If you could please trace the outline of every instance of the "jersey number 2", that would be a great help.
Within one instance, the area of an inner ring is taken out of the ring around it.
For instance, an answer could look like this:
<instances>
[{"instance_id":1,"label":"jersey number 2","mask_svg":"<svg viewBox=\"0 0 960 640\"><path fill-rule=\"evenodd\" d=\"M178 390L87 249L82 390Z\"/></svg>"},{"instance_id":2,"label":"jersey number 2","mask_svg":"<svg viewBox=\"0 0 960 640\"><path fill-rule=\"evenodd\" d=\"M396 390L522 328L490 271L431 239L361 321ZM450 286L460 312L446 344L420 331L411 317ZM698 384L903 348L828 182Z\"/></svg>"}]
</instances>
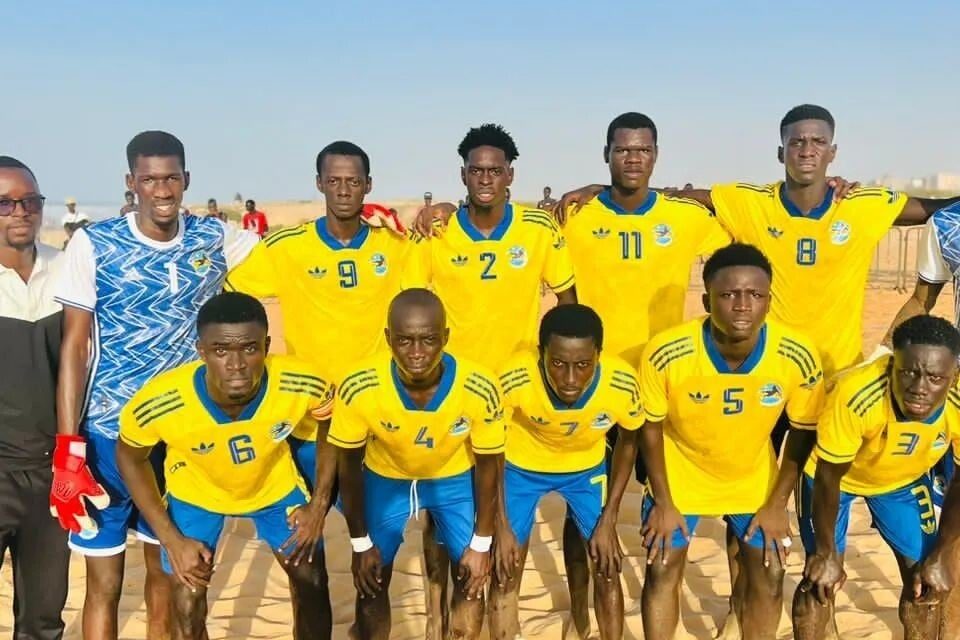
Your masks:
<instances>
[{"instance_id":1,"label":"jersey number 2","mask_svg":"<svg viewBox=\"0 0 960 640\"><path fill-rule=\"evenodd\" d=\"M491 252L484 252L479 255L479 259L486 264L480 276L480 280L492 280L497 278L496 274L491 273L491 272L496 261L496 254Z\"/></svg>"}]
</instances>

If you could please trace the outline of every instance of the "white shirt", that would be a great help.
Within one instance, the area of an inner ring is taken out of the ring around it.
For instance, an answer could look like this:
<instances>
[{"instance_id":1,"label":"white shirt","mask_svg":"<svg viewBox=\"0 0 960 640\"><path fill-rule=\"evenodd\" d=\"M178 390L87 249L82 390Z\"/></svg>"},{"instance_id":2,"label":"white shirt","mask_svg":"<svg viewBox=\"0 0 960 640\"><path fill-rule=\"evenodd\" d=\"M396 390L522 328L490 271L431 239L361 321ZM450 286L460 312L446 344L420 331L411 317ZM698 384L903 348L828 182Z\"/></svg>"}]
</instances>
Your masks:
<instances>
[{"instance_id":1,"label":"white shirt","mask_svg":"<svg viewBox=\"0 0 960 640\"><path fill-rule=\"evenodd\" d=\"M61 252L52 247L38 243L36 247L36 257L33 269L28 281L24 282L16 270L0 265L0 317L34 322L61 310L61 305L54 300L54 283L56 274L63 262Z\"/></svg>"}]
</instances>

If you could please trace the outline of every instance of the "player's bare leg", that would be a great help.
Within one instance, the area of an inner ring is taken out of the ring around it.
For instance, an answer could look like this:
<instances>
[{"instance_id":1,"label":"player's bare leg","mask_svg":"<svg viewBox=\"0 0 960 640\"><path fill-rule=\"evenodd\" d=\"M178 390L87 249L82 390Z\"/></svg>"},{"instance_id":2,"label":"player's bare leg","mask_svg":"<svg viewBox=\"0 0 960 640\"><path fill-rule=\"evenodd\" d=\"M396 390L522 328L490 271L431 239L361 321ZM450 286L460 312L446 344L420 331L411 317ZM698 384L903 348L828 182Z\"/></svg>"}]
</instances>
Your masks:
<instances>
[{"instance_id":1,"label":"player's bare leg","mask_svg":"<svg viewBox=\"0 0 960 640\"><path fill-rule=\"evenodd\" d=\"M358 593L356 598L355 609L355 624L353 628L358 640L389 640L392 621L389 593L393 564L381 566L381 590L376 597L363 597Z\"/></svg>"},{"instance_id":2,"label":"player's bare leg","mask_svg":"<svg viewBox=\"0 0 960 640\"><path fill-rule=\"evenodd\" d=\"M602 575L596 570L596 566L592 562L594 589L594 604L601 640L619 640L623 639L624 619L624 601L620 573L608 579Z\"/></svg>"},{"instance_id":3,"label":"player's bare leg","mask_svg":"<svg viewBox=\"0 0 960 640\"><path fill-rule=\"evenodd\" d=\"M942 610L941 615L940 639L945 640L952 638L960 637L960 589L954 588L947 595L941 606Z\"/></svg>"},{"instance_id":4,"label":"player's bare leg","mask_svg":"<svg viewBox=\"0 0 960 640\"><path fill-rule=\"evenodd\" d=\"M489 608L490 640L512 640L520 635L518 604L523 569L529 549L529 542L519 548L520 562L511 579L499 576L495 566L489 590Z\"/></svg>"},{"instance_id":5,"label":"player's bare leg","mask_svg":"<svg viewBox=\"0 0 960 640\"><path fill-rule=\"evenodd\" d=\"M740 610L742 606L744 582L738 580L740 570L738 556L740 546L739 541L731 525L727 522L725 535L727 560L730 574L731 594L728 613L718 636L718 640L741 640L741 631L739 622Z\"/></svg>"},{"instance_id":6,"label":"player's bare leg","mask_svg":"<svg viewBox=\"0 0 960 640\"><path fill-rule=\"evenodd\" d=\"M83 607L82 627L84 640L116 640L118 636L118 609L124 574L125 552L113 556L103 557L86 556L86 590Z\"/></svg>"},{"instance_id":7,"label":"player's bare leg","mask_svg":"<svg viewBox=\"0 0 960 640\"><path fill-rule=\"evenodd\" d=\"M563 555L571 606L571 617L578 636L581 640L586 640L590 631L588 592L590 575L586 548L586 544L568 511L567 516L564 521L562 547Z\"/></svg>"},{"instance_id":8,"label":"player's bare leg","mask_svg":"<svg viewBox=\"0 0 960 640\"><path fill-rule=\"evenodd\" d=\"M435 525L431 514L425 513L426 520L422 536L422 540L425 568L425 577L427 582L426 595L426 607L427 619L425 640L442 640L446 638L449 630L449 610L447 594L450 571L450 560L446 549L437 542Z\"/></svg>"},{"instance_id":9,"label":"player's bare leg","mask_svg":"<svg viewBox=\"0 0 960 640\"><path fill-rule=\"evenodd\" d=\"M145 571L144 595L147 614L147 640L168 640L171 636L171 624L170 620L171 612L172 584L163 570L161 562L161 545L143 543L143 548Z\"/></svg>"},{"instance_id":10,"label":"player's bare leg","mask_svg":"<svg viewBox=\"0 0 960 640\"><path fill-rule=\"evenodd\" d=\"M775 638L782 611L784 570L774 550L768 550L767 554L770 559L769 566L764 566L764 550L741 543L738 557L740 568L737 582L744 582L742 600L738 615L743 637L753 640L771 640Z\"/></svg>"},{"instance_id":11,"label":"player's bare leg","mask_svg":"<svg viewBox=\"0 0 960 640\"><path fill-rule=\"evenodd\" d=\"M318 548L312 562L303 562L298 566L292 566L285 563L286 557L280 554L274 554L288 575L293 611L293 640L330 640L332 633L332 612L328 587L328 576L325 565L325 556L322 550Z\"/></svg>"},{"instance_id":12,"label":"player's bare leg","mask_svg":"<svg viewBox=\"0 0 960 640\"><path fill-rule=\"evenodd\" d=\"M940 604L922 603L915 602L913 596L913 570L917 563L894 551L900 572L903 586L901 592L899 604L899 618L904 627L904 640L934 640L939 637L941 624L942 608Z\"/></svg>"},{"instance_id":13,"label":"player's bare leg","mask_svg":"<svg viewBox=\"0 0 960 640\"><path fill-rule=\"evenodd\" d=\"M688 547L669 550L666 564L662 563L659 554L652 564L647 564L641 598L642 621L645 640L673 640L679 621L680 599L680 589L686 562Z\"/></svg>"},{"instance_id":14,"label":"player's bare leg","mask_svg":"<svg viewBox=\"0 0 960 640\"><path fill-rule=\"evenodd\" d=\"M464 588L467 582L466 578L462 579L456 578L454 582L454 588L450 605L450 624L449 631L443 640L476 640L479 636L482 628L485 605L484 597L467 599Z\"/></svg>"},{"instance_id":15,"label":"player's bare leg","mask_svg":"<svg viewBox=\"0 0 960 640\"><path fill-rule=\"evenodd\" d=\"M207 600L207 588L203 587L191 588L178 581L175 576L167 576L168 583L171 587L172 633L173 640L208 640L206 621L208 609Z\"/></svg>"},{"instance_id":16,"label":"player's bare leg","mask_svg":"<svg viewBox=\"0 0 960 640\"><path fill-rule=\"evenodd\" d=\"M830 598L826 604L821 605L812 591L803 591L798 587L794 594L792 609L792 618L795 640L832 640L839 637L836 627L835 618L835 598ZM840 553L840 562L843 563L844 555Z\"/></svg>"}]
</instances>

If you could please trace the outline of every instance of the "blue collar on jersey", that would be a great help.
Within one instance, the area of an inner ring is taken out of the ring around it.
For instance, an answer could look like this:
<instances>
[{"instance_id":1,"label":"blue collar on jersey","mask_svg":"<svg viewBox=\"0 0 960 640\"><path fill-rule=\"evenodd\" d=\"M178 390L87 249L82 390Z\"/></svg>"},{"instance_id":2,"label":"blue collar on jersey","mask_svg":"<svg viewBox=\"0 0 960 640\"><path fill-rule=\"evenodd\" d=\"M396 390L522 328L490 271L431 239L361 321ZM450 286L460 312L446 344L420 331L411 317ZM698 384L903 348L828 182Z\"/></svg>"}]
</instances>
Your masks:
<instances>
[{"instance_id":1,"label":"blue collar on jersey","mask_svg":"<svg viewBox=\"0 0 960 640\"><path fill-rule=\"evenodd\" d=\"M606 207L619 215L643 215L649 211L656 203L658 198L657 192L650 190L646 199L637 209L631 211L623 208L612 199L611 190L608 188L598 194L597 199Z\"/></svg>"},{"instance_id":2,"label":"blue collar on jersey","mask_svg":"<svg viewBox=\"0 0 960 640\"><path fill-rule=\"evenodd\" d=\"M511 203L506 202L503 218L493 230L489 237L485 237L473 224L469 217L467 205L462 206L456 213L459 224L469 238L474 241L497 241L501 240L509 228L513 217L513 208Z\"/></svg>"},{"instance_id":3,"label":"blue collar on jersey","mask_svg":"<svg viewBox=\"0 0 960 640\"><path fill-rule=\"evenodd\" d=\"M601 365L598 361L593 378L587 387L575 403L569 405L559 397L549 384L548 377L541 359L538 364L542 384L552 405L555 410L582 410L594 394L598 385L601 375Z\"/></svg>"},{"instance_id":4,"label":"blue collar on jersey","mask_svg":"<svg viewBox=\"0 0 960 640\"><path fill-rule=\"evenodd\" d=\"M325 216L317 219L315 223L316 231L320 239L329 247L334 250L349 249L359 249L364 243L370 232L370 227L365 224L361 224L359 230L347 245L342 244L339 240L331 235L327 229Z\"/></svg>"},{"instance_id":5,"label":"blue collar on jersey","mask_svg":"<svg viewBox=\"0 0 960 640\"><path fill-rule=\"evenodd\" d=\"M929 417L924 420L920 421L913 420L905 416L899 407L893 394L891 384L890 389L890 395L891 403L897 422L917 422L921 424L931 425L937 422L940 418L944 411L946 402L933 412Z\"/></svg>"},{"instance_id":6,"label":"blue collar on jersey","mask_svg":"<svg viewBox=\"0 0 960 640\"><path fill-rule=\"evenodd\" d=\"M731 370L719 350L710 331L710 320L708 316L704 321L702 327L702 338L708 356L718 373L723 374L750 374L761 360L765 350L767 331L766 323L761 328L757 342L753 350L737 369Z\"/></svg>"},{"instance_id":7,"label":"blue collar on jersey","mask_svg":"<svg viewBox=\"0 0 960 640\"><path fill-rule=\"evenodd\" d=\"M818 220L824 216L832 204L834 191L832 187L828 187L824 200L806 215L787 197L785 189L785 183L781 183L778 192L780 200L787 212L792 217L800 217Z\"/></svg>"},{"instance_id":8,"label":"blue collar on jersey","mask_svg":"<svg viewBox=\"0 0 960 640\"><path fill-rule=\"evenodd\" d=\"M252 419L264 399L268 385L267 371L265 368L258 392L235 420L228 416L214 400L209 396L206 385L206 365L201 365L195 372L193 381L195 390L202 404L212 418L219 424L227 424L237 421L244 421Z\"/></svg>"},{"instance_id":9,"label":"blue collar on jersey","mask_svg":"<svg viewBox=\"0 0 960 640\"><path fill-rule=\"evenodd\" d=\"M395 361L391 359L391 376L398 395L405 409L411 411L417 411L436 412L449 394L456 376L456 360L449 353L443 353L441 361L444 369L436 392L426 406L422 409L418 407L409 394L403 384Z\"/></svg>"}]
</instances>

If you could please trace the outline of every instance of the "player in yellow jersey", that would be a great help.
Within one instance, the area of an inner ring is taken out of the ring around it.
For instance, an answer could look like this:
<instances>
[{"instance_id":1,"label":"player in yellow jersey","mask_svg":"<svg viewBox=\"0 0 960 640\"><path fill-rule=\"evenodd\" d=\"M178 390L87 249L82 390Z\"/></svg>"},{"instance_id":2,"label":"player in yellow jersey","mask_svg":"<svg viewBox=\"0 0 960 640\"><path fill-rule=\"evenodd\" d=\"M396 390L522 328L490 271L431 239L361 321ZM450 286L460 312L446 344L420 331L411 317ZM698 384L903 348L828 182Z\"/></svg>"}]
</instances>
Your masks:
<instances>
[{"instance_id":1,"label":"player in yellow jersey","mask_svg":"<svg viewBox=\"0 0 960 640\"><path fill-rule=\"evenodd\" d=\"M386 338L392 353L376 356L361 363L341 382L328 440L339 448L340 488L353 549L352 566L357 593L355 629L360 640L388 640L391 624L389 589L393 564L408 519L427 509L437 523L437 534L459 567L452 603L449 637L473 640L479 636L483 615L483 590L488 577L505 431L499 385L489 370L445 351L449 335L443 305L436 295L424 289L410 289L399 294L390 305Z\"/></svg>"},{"instance_id":2,"label":"player in yellow jersey","mask_svg":"<svg viewBox=\"0 0 960 640\"><path fill-rule=\"evenodd\" d=\"M117 456L119 469L135 503L163 545L162 566L173 579L173 623L175 638L206 639L207 589L213 569L214 554L226 517L248 517L254 521L259 537L268 543L289 577L294 614L293 636L298 639L330 639L332 622L323 549L318 547L331 495L315 493L309 500L286 439L299 425L316 433L318 420L327 424L334 396L333 389L312 366L289 356L268 356L267 314L258 300L240 293L223 293L204 304L197 316L199 362L188 363L153 378L122 409ZM166 507L150 463L150 451L160 443L166 444Z\"/></svg>"},{"instance_id":3,"label":"player in yellow jersey","mask_svg":"<svg viewBox=\"0 0 960 640\"><path fill-rule=\"evenodd\" d=\"M834 596L846 579L842 566L851 503L858 497L864 497L878 533L894 552L903 582L899 610L907 640L957 637L955 632L940 633L940 603L952 585L949 577L953 543L960 534L960 492L955 478L949 488L939 537L932 499L930 468L953 445L954 456L960 443L960 391L957 386L960 333L943 318L917 316L897 327L893 334L894 354L881 357L841 376L817 428L817 444L798 489L797 508L802 539L808 555L803 580L794 597L794 633L797 640L814 640L823 637L830 617Z\"/></svg>"},{"instance_id":4,"label":"player in yellow jersey","mask_svg":"<svg viewBox=\"0 0 960 640\"><path fill-rule=\"evenodd\" d=\"M491 636L495 638L519 637L518 594L537 504L544 495L555 491L562 495L583 539L589 540L595 572L595 604L601 639L619 639L623 636L624 604L619 574L622 555L615 528L620 500L605 507L607 481L606 432L614 428L620 433L613 457L613 475L630 476L637 453L636 431L644 422L636 371L619 357L601 355L605 332L600 318L592 308L577 304L559 306L547 312L540 324L538 351L523 351L510 360L500 379L508 416L505 478L498 519L495 553L495 582L490 591Z\"/></svg>"},{"instance_id":5,"label":"player in yellow jersey","mask_svg":"<svg viewBox=\"0 0 960 640\"><path fill-rule=\"evenodd\" d=\"M645 350L641 366L642 400L647 422L640 434L641 448L648 471L650 492L643 503L644 543L649 550L642 600L644 635L649 640L672 638L678 624L680 588L689 538L701 516L723 516L742 542L737 559L740 568L735 585L741 595L737 612L744 638L774 639L781 610L785 554L791 544L786 506L815 437L815 425L823 403L823 377L820 362L810 340L768 317L772 271L769 261L753 245L733 244L714 252L704 266L705 307L710 314L655 336ZM787 413L791 426L780 471L770 436L782 412ZM622 491L627 478L616 477L612 493Z\"/></svg>"},{"instance_id":6,"label":"player in yellow jersey","mask_svg":"<svg viewBox=\"0 0 960 640\"><path fill-rule=\"evenodd\" d=\"M385 349L382 326L389 301L401 290L401 279L414 244L387 228L373 228L362 222L363 200L372 188L369 157L361 148L350 142L336 141L321 149L316 160L316 184L326 200L327 213L324 217L268 235L240 267L231 272L226 286L261 298L277 296L282 311L287 352L314 364L331 380L338 380L359 360ZM290 441L302 470L314 484L317 452L312 433L305 442L297 433ZM325 434L320 434L321 468L328 470L321 482L327 490L334 479L334 450L325 447Z\"/></svg>"}]
</instances>

